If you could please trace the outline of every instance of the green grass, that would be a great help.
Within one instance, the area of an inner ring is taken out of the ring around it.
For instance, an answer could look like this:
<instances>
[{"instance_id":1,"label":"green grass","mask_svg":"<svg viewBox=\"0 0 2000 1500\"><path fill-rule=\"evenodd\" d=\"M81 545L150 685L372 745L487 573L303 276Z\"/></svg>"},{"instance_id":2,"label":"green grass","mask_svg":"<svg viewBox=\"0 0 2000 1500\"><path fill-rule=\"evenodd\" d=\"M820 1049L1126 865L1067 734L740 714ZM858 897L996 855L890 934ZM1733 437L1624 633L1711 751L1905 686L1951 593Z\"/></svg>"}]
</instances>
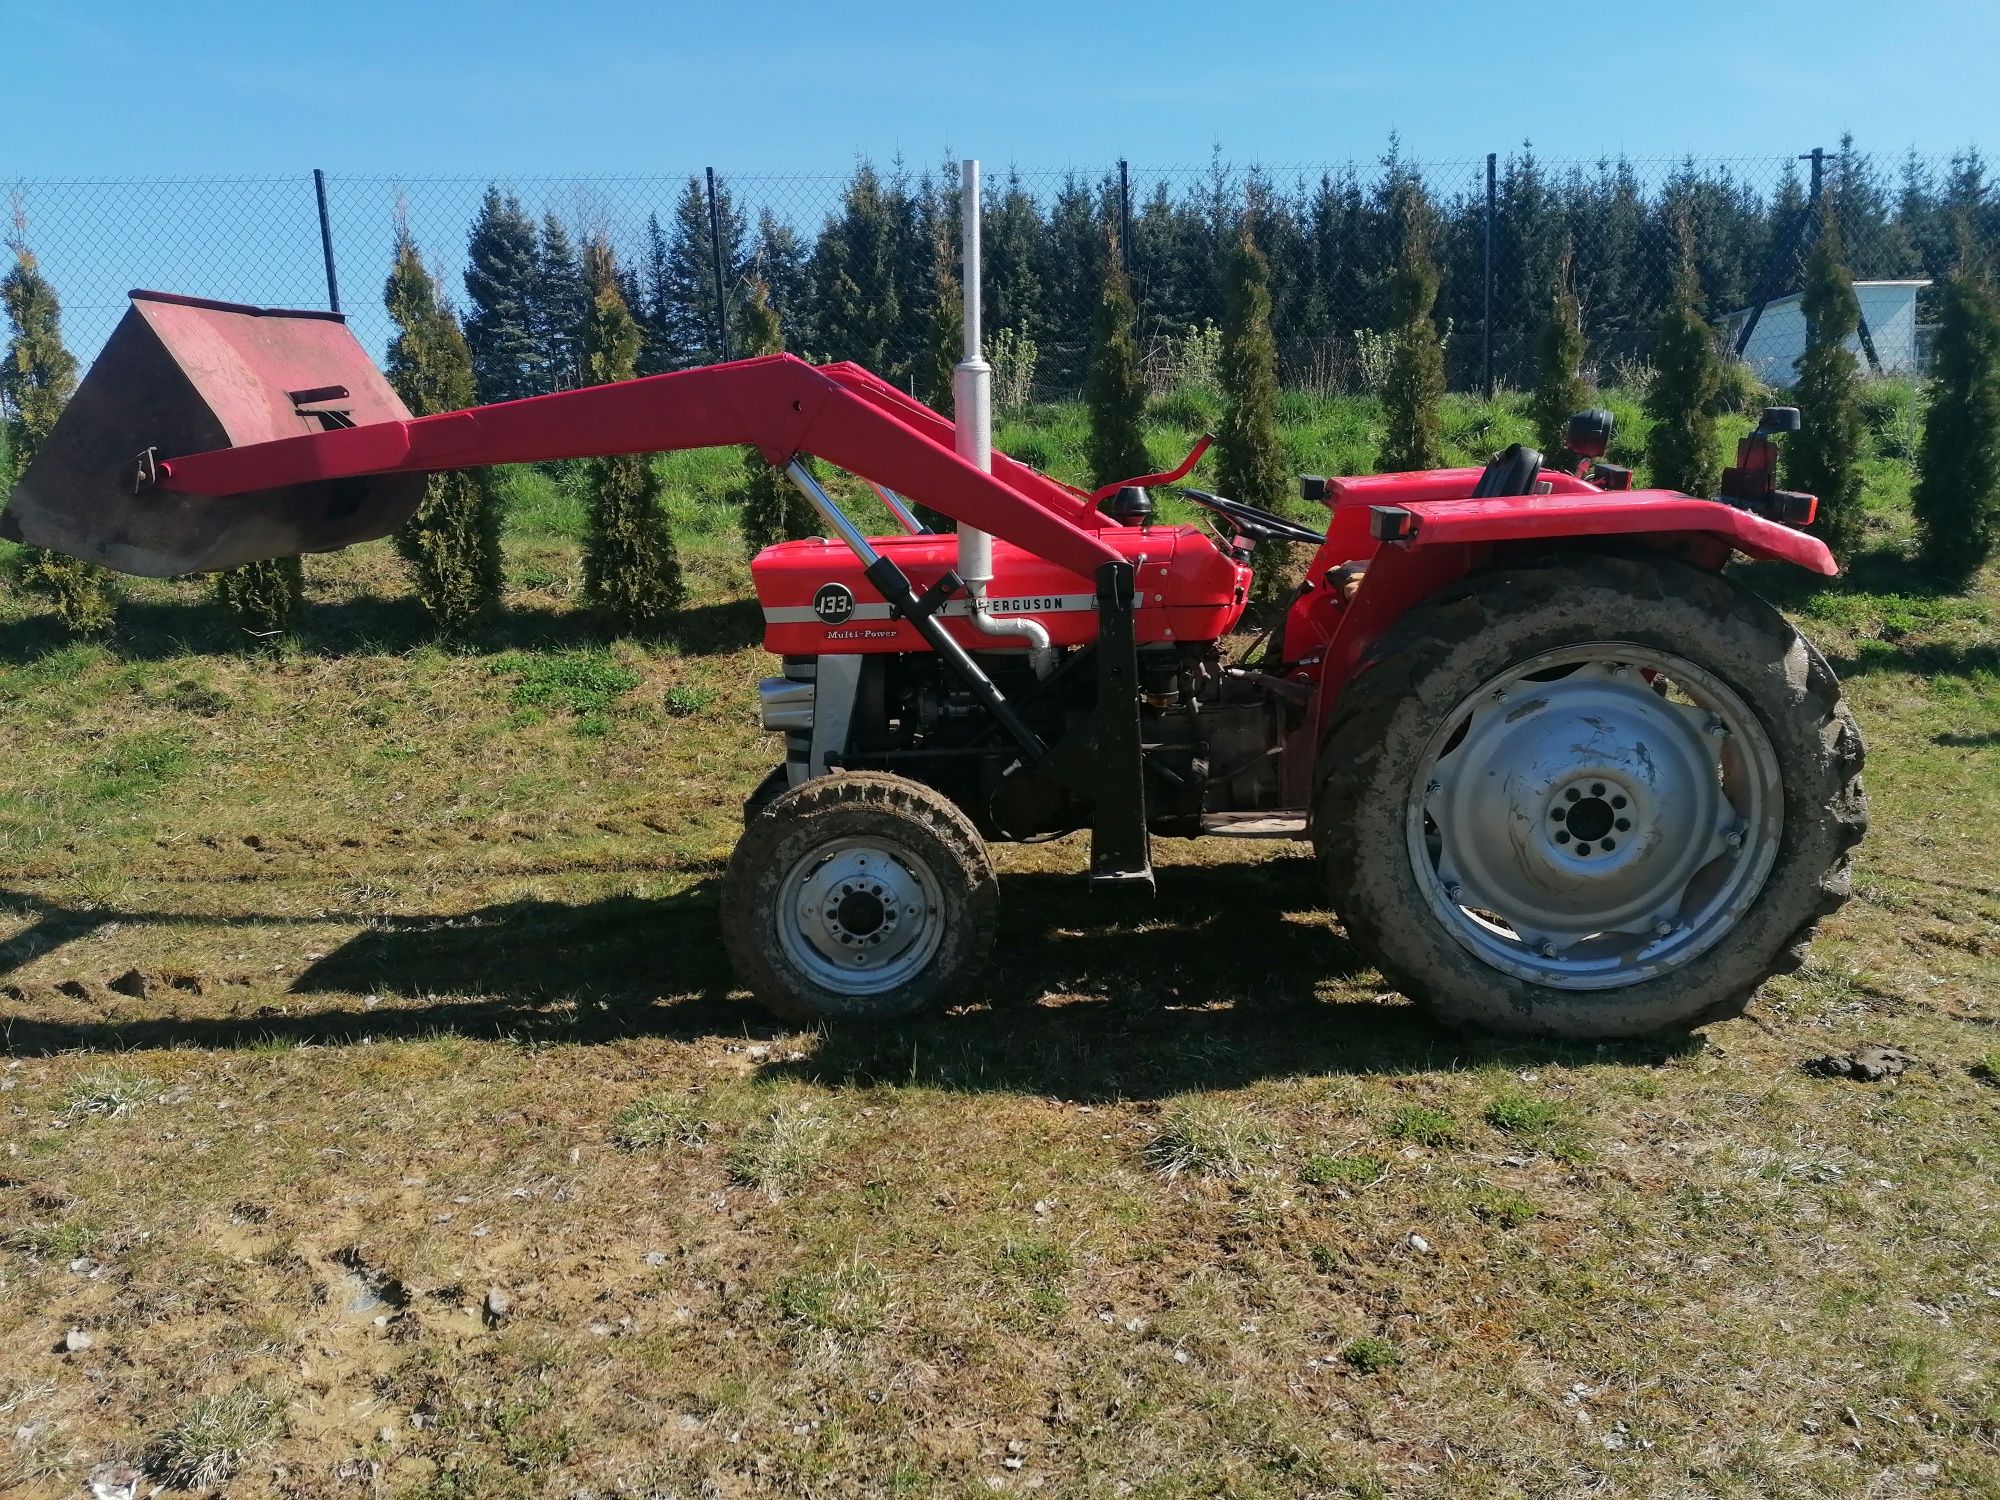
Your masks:
<instances>
[{"instance_id":1,"label":"green grass","mask_svg":"<svg viewBox=\"0 0 2000 1500\"><path fill-rule=\"evenodd\" d=\"M1443 1148L1456 1145L1459 1141L1459 1128L1452 1114L1446 1110L1426 1105L1406 1105L1396 1110L1387 1123L1386 1132L1391 1139L1405 1141L1430 1148Z\"/></svg>"},{"instance_id":2,"label":"green grass","mask_svg":"<svg viewBox=\"0 0 2000 1500\"><path fill-rule=\"evenodd\" d=\"M1391 1369L1400 1362L1400 1354L1393 1341L1373 1336L1363 1336L1350 1341L1340 1350L1341 1358L1349 1365L1361 1373L1372 1374Z\"/></svg>"},{"instance_id":3,"label":"green grass","mask_svg":"<svg viewBox=\"0 0 2000 1500\"><path fill-rule=\"evenodd\" d=\"M200 587L134 581L113 642L67 644L16 595L0 596L0 1492L73 1497L98 1464L136 1456L154 1484L422 1497L602 1494L1199 1496L1990 1495L2000 1491L1992 1353L2000 1331L2000 881L2000 579L1940 597L1910 572L1899 402L1877 409L1873 549L1831 589L1761 567L1742 575L1796 618L1842 676L1869 745L1874 831L1857 853L1855 897L1753 1013L1688 1045L1549 1046L1467 1038L1430 1028L1345 941L1304 852L1274 844L1158 841L1159 897L1141 908L1087 899L1085 840L998 849L1004 907L995 963L961 1006L881 1031L776 1026L737 996L718 941L717 888L747 794L781 753L755 726L754 679L769 670L727 499L736 453L662 464L695 598L669 641L603 642L576 604L580 493L561 471L509 476L509 615L463 647L437 647L386 543L309 560L309 602L291 652L241 655ZM1371 405L1286 397L1286 436L1301 469L1367 467ZM1063 478L1082 479L1081 416L1064 407L1010 416L1002 443L1039 442ZM1921 1065L1880 1086L1814 1076L1802 1064L1879 1040L1910 1050ZM1526 434L1516 401L1455 403L1445 425L1456 457ZM1178 459L1205 410L1151 432L1156 460Z\"/></svg>"}]
</instances>

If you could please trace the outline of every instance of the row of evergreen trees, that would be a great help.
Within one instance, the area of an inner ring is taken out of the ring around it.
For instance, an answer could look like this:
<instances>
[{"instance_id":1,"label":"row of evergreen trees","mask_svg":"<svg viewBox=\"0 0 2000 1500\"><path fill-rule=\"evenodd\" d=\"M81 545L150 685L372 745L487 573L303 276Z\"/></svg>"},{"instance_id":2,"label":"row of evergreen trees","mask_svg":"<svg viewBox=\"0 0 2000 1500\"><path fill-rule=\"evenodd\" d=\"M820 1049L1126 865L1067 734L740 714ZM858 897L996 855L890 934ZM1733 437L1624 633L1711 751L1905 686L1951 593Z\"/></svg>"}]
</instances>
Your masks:
<instances>
[{"instance_id":1,"label":"row of evergreen trees","mask_svg":"<svg viewBox=\"0 0 2000 1500\"><path fill-rule=\"evenodd\" d=\"M1373 173L1354 167L1284 183L1260 167L1236 172L1219 163L1178 195L1164 179L1135 195L1123 249L1142 350L1224 321L1239 224L1247 222L1266 263L1280 373L1290 383L1340 384L1353 331L1387 328L1398 316L1405 208L1421 217L1438 279L1433 313L1453 337L1443 347L1448 382L1468 386L1481 378L1485 232L1483 171L1430 181L1391 144ZM742 326L753 285L762 286L794 349L817 358L853 359L921 393L936 394L941 322L956 315L938 290L956 276L956 173L948 165L924 174L860 162L816 233L767 206L752 217L723 178L715 182L713 237L707 183L691 176L665 218L650 216L620 283L640 330L642 374L711 362L722 356L724 331ZM1683 268L1677 226L1686 226L1700 298L1712 318L1750 304L1775 273L1780 292L1795 286L1794 236L1809 195L1797 163L1780 163L1769 192L1731 171L1684 162L1650 192L1629 160L1551 169L1525 147L1497 172L1492 323L1495 371L1502 383L1525 384L1535 368L1548 288L1562 269L1593 361L1646 353ZM1073 396L1086 382L1105 235L1121 225L1119 177L1069 175L1044 194L1012 172L996 179L986 203L984 304L988 328L1034 342L1041 390ZM584 291L573 235L554 215L535 220L514 195L489 188L469 233L467 331L480 395L492 400L575 384L581 369L575 334ZM1952 225L1968 225L1980 243L2000 246L2000 219L1979 153L1961 153L1940 173L1912 154L1892 181L1847 141L1827 175L1853 275L1946 277L1957 256Z\"/></svg>"},{"instance_id":2,"label":"row of evergreen trees","mask_svg":"<svg viewBox=\"0 0 2000 1500\"><path fill-rule=\"evenodd\" d=\"M1923 569L1943 586L1964 588L2000 543L2000 303L1974 214L1966 213L1954 227L1955 256L1944 275L1935 356L1913 500ZM1787 444L1785 482L1818 498L1817 531L1843 563L1860 550L1866 528L1862 500L1865 447L1859 364L1850 346L1860 320L1838 196L1828 193L1815 210L1801 305L1809 333L1792 394L1804 417L1803 430ZM1716 433L1724 395L1725 358L1706 313L1697 230L1685 217L1673 227L1678 252L1667 303L1651 331L1654 372L1646 397L1649 427L1646 457L1654 485L1697 495L1715 494L1721 477ZM1437 323L1436 223L1413 190L1395 207L1400 229L1380 470L1429 469L1442 461L1438 414L1446 383ZM1568 416L1588 404L1582 319L1573 265L1564 258L1551 271L1537 330L1537 369L1528 409L1544 454L1561 457ZM1228 381L1233 423L1245 387L1237 379ZM1246 476L1236 482L1245 495L1254 488Z\"/></svg>"},{"instance_id":3,"label":"row of evergreen trees","mask_svg":"<svg viewBox=\"0 0 2000 1500\"><path fill-rule=\"evenodd\" d=\"M2000 308L1970 216L1957 227L1957 258L1947 274L1916 503L1925 563L1942 582L1962 585L1991 553L2000 524ZM1803 300L1809 335L1795 394L1808 420L1788 449L1788 481L1821 497L1821 530L1840 557L1860 543L1862 433L1857 362L1846 344L1859 321L1836 198L1822 201ZM1252 504L1283 509L1290 479L1275 423L1280 369L1270 266L1255 214L1243 216L1228 260L1219 370L1225 402L1218 433L1219 485ZM1653 420L1647 457L1656 484L1698 494L1714 493L1722 357L1705 313L1697 232L1686 218L1674 226L1679 252L1668 301L1651 333L1658 367L1646 401ZM585 597L625 630L654 633L668 624L685 595L655 466L643 455L617 455L587 464L590 516L584 563ZM1435 467L1446 369L1438 319L1437 221L1419 187L1408 183L1388 210L1399 227L1380 468ZM501 585L498 497L488 472L435 475L414 518L395 538L422 600L444 630L463 633L498 605ZM385 362L388 378L416 414L455 409L479 398L479 312L464 330L406 230L399 234L384 299L398 330ZM1134 338L1139 319L1116 234L1106 229L1096 247L1093 320L1085 373L1091 421L1090 462L1097 484L1145 471L1144 392ZM9 452L25 465L74 388L76 364L62 344L56 293L17 234L14 265L0 286L12 333L0 382ZM542 319L528 347L572 361L577 384L625 380L645 368L644 294L598 235L577 254L573 326ZM1562 423L1587 400L1581 306L1570 261L1553 267L1535 333L1539 371L1530 407L1545 452L1560 454ZM20 568L23 585L47 595L71 626L87 632L110 624L112 599L101 570L29 549ZM255 634L280 631L301 587L297 558L221 574L216 590ZM751 548L811 531L813 519L758 454L745 453L745 537ZM786 343L780 302L755 276L738 323L744 353L773 353ZM925 354L935 382L946 382L957 330L940 327ZM941 310L957 301L950 257L938 250L931 297ZM1267 601L1280 569L1262 569Z\"/></svg>"}]
</instances>

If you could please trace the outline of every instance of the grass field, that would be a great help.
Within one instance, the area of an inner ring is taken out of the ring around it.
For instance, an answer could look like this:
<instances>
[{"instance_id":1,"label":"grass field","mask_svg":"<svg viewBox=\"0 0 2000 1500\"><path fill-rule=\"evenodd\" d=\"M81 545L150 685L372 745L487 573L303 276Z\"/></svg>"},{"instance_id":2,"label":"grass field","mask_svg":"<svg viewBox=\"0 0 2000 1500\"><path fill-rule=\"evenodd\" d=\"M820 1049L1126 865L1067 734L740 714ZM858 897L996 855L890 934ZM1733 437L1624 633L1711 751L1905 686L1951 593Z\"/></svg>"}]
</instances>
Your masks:
<instances>
[{"instance_id":1,"label":"grass field","mask_svg":"<svg viewBox=\"0 0 2000 1500\"><path fill-rule=\"evenodd\" d=\"M745 795L775 755L753 726L757 617L727 504L734 455L674 460L675 507L697 600L670 644L601 643L574 609L578 498L560 478L514 476L508 619L474 649L432 644L385 544L311 561L312 605L291 650L241 655L198 587L134 584L115 643L67 645L18 598L0 606L0 1493L72 1496L97 1466L125 1459L176 1488L309 1496L1242 1495L2000 1496L2000 586L1940 599L1908 584L1896 401L1884 400L1872 475L1880 550L1834 591L1754 572L1836 662L1869 742L1873 832L1858 854L1857 897L1747 1019L1685 1044L1572 1047L1470 1041L1432 1029L1349 951L1300 851L1247 844L1158 844L1161 897L1144 909L1086 902L1081 841L1003 850L1004 954L978 1003L884 1033L774 1029L735 995L716 937L716 887ZM1344 402L1287 413L1301 468L1365 467L1367 410ZM1067 410L1009 422L1001 441L1075 478L1081 419ZM1810 1060L1880 1040L1919 1059L1901 1078L1873 1085L1812 1074ZM1466 454L1520 435L1518 410L1462 404L1448 426Z\"/></svg>"}]
</instances>

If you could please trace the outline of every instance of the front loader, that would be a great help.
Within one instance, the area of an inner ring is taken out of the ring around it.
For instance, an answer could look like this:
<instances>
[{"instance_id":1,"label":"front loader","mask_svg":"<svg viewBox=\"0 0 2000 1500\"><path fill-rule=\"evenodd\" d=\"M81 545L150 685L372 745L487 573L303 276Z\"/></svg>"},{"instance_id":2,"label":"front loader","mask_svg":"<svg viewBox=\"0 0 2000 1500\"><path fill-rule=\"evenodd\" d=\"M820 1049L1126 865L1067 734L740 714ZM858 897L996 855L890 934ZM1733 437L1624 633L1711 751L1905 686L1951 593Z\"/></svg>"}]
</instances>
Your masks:
<instances>
[{"instance_id":1,"label":"front loader","mask_svg":"<svg viewBox=\"0 0 2000 1500\"><path fill-rule=\"evenodd\" d=\"M1630 474L1605 464L1609 414L1579 413L1568 445L1585 460L1570 474L1517 444L1485 467L1304 481L1304 497L1327 507L1325 530L1189 487L1207 526L1156 523L1151 493L1185 478L1195 462L1087 496L990 449L973 302L955 424L859 368L772 356L412 419L338 318L134 292L133 305L0 515L0 533L137 574L179 575L385 536L412 515L430 471L697 446L750 446L788 473L825 522L826 537L768 547L751 565L777 672L757 686L763 727L782 738L782 758L754 794L724 883L724 936L743 983L786 1017L881 1020L972 997L1000 919L990 844L1089 832L1091 887L1151 891L1156 836L1310 839L1328 898L1353 942L1395 985L1448 1023L1526 1034L1611 1038L1682 1030L1739 1013L1765 977L1797 966L1814 925L1848 894L1848 853L1865 828L1860 739L1825 660L1723 567L1736 554L1834 572L1826 546L1805 531L1813 499L1776 488L1775 441L1798 414L1773 408L1713 499L1630 487ZM1304 585L1266 636L1238 644L1255 553L1282 545L1314 549ZM809 455L870 482L905 530L864 536L801 461ZM954 518L956 534L926 532L909 501ZM966 282L978 286L975 212Z\"/></svg>"}]
</instances>

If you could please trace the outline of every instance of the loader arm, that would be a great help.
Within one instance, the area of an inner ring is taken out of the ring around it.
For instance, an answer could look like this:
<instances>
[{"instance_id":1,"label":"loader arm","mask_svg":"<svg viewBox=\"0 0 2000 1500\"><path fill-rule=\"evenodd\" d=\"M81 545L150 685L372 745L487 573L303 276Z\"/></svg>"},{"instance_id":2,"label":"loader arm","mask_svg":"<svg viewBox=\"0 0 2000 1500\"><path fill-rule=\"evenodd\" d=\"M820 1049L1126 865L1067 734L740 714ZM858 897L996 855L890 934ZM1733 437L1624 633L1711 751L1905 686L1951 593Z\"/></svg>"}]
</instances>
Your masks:
<instances>
[{"instance_id":1,"label":"loader arm","mask_svg":"<svg viewBox=\"0 0 2000 1500\"><path fill-rule=\"evenodd\" d=\"M1087 580L1121 555L1095 534L1102 523L1086 498L997 453L990 475L957 455L946 419L854 365L815 367L790 355L778 355L414 418L337 314L271 309L141 290L0 513L0 534L138 575L167 576L223 569L262 559L335 549L390 534L415 514L428 473L490 465L722 446L753 446L774 466L811 454L1032 552Z\"/></svg>"},{"instance_id":2,"label":"loader arm","mask_svg":"<svg viewBox=\"0 0 2000 1500\"><path fill-rule=\"evenodd\" d=\"M954 430L951 420L857 364L839 362L813 369L944 446L953 446ZM1011 488L1071 523L1092 531L1112 523L1096 506L1093 497L1071 488L995 449L992 453L992 473Z\"/></svg>"},{"instance_id":3,"label":"loader arm","mask_svg":"<svg viewBox=\"0 0 2000 1500\"><path fill-rule=\"evenodd\" d=\"M1124 558L1051 501L1067 492L1010 460L993 476L964 461L936 432L941 419L916 402L898 409L849 375L836 379L791 355L782 354L399 421L391 420L157 461L154 482L160 490L228 496L347 478L708 447L753 446L776 467L805 452L904 494L1091 579L1100 564Z\"/></svg>"}]
</instances>

